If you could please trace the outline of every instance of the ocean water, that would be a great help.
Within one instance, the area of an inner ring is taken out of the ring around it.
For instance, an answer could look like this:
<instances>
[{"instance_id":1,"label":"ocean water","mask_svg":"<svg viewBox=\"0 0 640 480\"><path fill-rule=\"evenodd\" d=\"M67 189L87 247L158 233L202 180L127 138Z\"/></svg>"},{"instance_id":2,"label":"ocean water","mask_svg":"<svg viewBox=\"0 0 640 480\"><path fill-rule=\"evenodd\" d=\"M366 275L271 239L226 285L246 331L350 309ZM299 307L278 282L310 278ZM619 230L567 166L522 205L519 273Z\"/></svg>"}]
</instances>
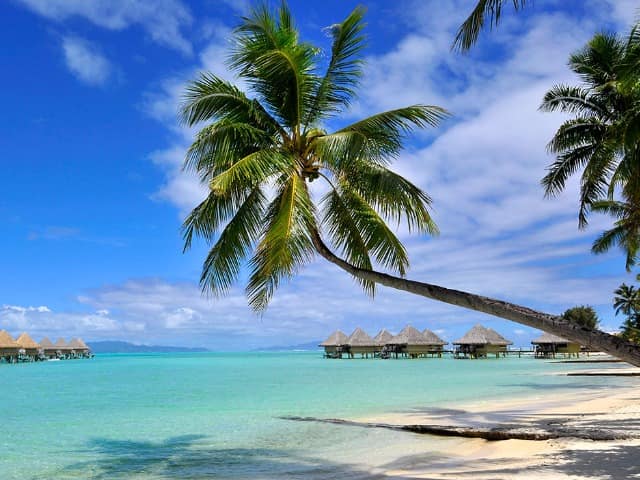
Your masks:
<instances>
[{"instance_id":1,"label":"ocean water","mask_svg":"<svg viewBox=\"0 0 640 480\"><path fill-rule=\"evenodd\" d=\"M449 359L385 360L326 360L317 352L281 353L225 353L134 355L98 355L94 359L0 366L0 480L27 479L283 479L377 478L385 470L397 466L398 458L410 459L412 454L424 456L425 448L434 454L465 440L436 438L386 430L289 421L277 418L286 415L344 418L428 408L449 408L466 403L521 397L551 399L566 391L588 391L630 385L634 378L570 377L550 374L587 367L523 358L490 359L474 361Z\"/></svg>"}]
</instances>

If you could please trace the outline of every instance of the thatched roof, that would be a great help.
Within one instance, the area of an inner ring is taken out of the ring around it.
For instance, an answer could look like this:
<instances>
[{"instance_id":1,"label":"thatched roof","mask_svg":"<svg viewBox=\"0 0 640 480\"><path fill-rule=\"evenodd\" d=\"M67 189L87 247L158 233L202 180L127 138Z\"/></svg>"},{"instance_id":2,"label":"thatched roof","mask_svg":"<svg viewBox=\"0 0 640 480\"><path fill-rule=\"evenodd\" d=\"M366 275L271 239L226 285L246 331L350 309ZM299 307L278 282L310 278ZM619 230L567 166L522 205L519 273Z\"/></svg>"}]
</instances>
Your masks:
<instances>
[{"instance_id":1,"label":"thatched roof","mask_svg":"<svg viewBox=\"0 0 640 480\"><path fill-rule=\"evenodd\" d=\"M17 338L16 342L21 348L28 349L39 349L40 345L36 342L25 332L24 332Z\"/></svg>"},{"instance_id":2,"label":"thatched roof","mask_svg":"<svg viewBox=\"0 0 640 480\"><path fill-rule=\"evenodd\" d=\"M430 339L426 337L418 330L411 326L406 326L400 333L392 338L388 343L395 345L429 345L444 344L444 342L440 343L433 343Z\"/></svg>"},{"instance_id":3,"label":"thatched roof","mask_svg":"<svg viewBox=\"0 0 640 480\"><path fill-rule=\"evenodd\" d=\"M84 341L80 338L75 338L71 339L68 345L70 347L74 349L75 350L89 350L89 348Z\"/></svg>"},{"instance_id":4,"label":"thatched roof","mask_svg":"<svg viewBox=\"0 0 640 480\"><path fill-rule=\"evenodd\" d=\"M513 343L503 337L494 330L478 324L471 329L461 338L452 343L456 345L468 344L477 345L492 345L505 346L510 345Z\"/></svg>"},{"instance_id":5,"label":"thatched roof","mask_svg":"<svg viewBox=\"0 0 640 480\"><path fill-rule=\"evenodd\" d=\"M358 327L352 333L347 340L347 345L352 346L358 346L362 347L367 346L367 347L376 346L377 344L365 331Z\"/></svg>"},{"instance_id":6,"label":"thatched roof","mask_svg":"<svg viewBox=\"0 0 640 480\"><path fill-rule=\"evenodd\" d=\"M575 343L560 337L551 334L544 331L541 336L538 337L531 341L532 344L562 344Z\"/></svg>"},{"instance_id":7,"label":"thatched roof","mask_svg":"<svg viewBox=\"0 0 640 480\"><path fill-rule=\"evenodd\" d=\"M55 347L53 343L52 343L48 337L44 337L40 342L40 347L43 349L47 349L47 350L56 348Z\"/></svg>"},{"instance_id":8,"label":"thatched roof","mask_svg":"<svg viewBox=\"0 0 640 480\"><path fill-rule=\"evenodd\" d=\"M7 331L3 330L0 330L0 348L19 348L19 346Z\"/></svg>"},{"instance_id":9,"label":"thatched roof","mask_svg":"<svg viewBox=\"0 0 640 480\"><path fill-rule=\"evenodd\" d=\"M430 345L445 345L449 342L447 342L442 339L432 331L428 329L424 329L426 330L423 330L422 335L426 338Z\"/></svg>"},{"instance_id":10,"label":"thatched roof","mask_svg":"<svg viewBox=\"0 0 640 480\"><path fill-rule=\"evenodd\" d=\"M500 345L505 346L514 344L513 343L513 342L507 339L491 328L486 328L486 329L489 333L489 337L491 341L491 344L496 345Z\"/></svg>"},{"instance_id":11,"label":"thatched roof","mask_svg":"<svg viewBox=\"0 0 640 480\"><path fill-rule=\"evenodd\" d=\"M323 347L328 346L341 346L347 344L348 338L342 331L337 330L331 334L326 340L319 345Z\"/></svg>"},{"instance_id":12,"label":"thatched roof","mask_svg":"<svg viewBox=\"0 0 640 480\"><path fill-rule=\"evenodd\" d=\"M373 339L377 346L383 346L389 344L389 343L393 337L393 334L392 334L388 331L386 329L382 329Z\"/></svg>"},{"instance_id":13,"label":"thatched roof","mask_svg":"<svg viewBox=\"0 0 640 480\"><path fill-rule=\"evenodd\" d=\"M72 349L63 338L58 338L54 345L54 347L58 350L70 350Z\"/></svg>"}]
</instances>

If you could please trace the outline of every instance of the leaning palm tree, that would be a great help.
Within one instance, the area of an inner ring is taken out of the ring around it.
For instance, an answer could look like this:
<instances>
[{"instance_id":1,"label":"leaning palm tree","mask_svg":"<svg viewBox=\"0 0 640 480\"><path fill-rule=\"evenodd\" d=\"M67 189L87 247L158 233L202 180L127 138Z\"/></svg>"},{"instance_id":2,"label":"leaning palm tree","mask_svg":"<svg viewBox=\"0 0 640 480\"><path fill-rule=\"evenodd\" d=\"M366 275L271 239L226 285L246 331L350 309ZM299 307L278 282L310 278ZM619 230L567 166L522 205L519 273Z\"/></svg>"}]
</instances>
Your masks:
<instances>
[{"instance_id":1,"label":"leaning palm tree","mask_svg":"<svg viewBox=\"0 0 640 480\"><path fill-rule=\"evenodd\" d=\"M554 196L564 190L570 177L581 170L579 221L581 229L587 226L589 212L594 211L612 214L616 219L615 228L607 231L594 243L593 252L600 253L617 244L626 249L628 270L635 262L640 234L640 184L637 180L640 170L640 79L637 68L630 68L635 64L640 44L637 25L626 40L611 34L598 34L582 49L570 57L570 67L584 81L582 86L557 85L547 92L540 108L544 111L559 111L571 114L571 118L561 125L548 146L549 151L557 156L542 181L547 196ZM617 200L616 195L622 195L624 202Z\"/></svg>"},{"instance_id":2,"label":"leaning palm tree","mask_svg":"<svg viewBox=\"0 0 640 480\"><path fill-rule=\"evenodd\" d=\"M274 14L265 6L258 7L236 27L229 65L252 91L251 96L213 74L203 74L187 87L181 118L187 126L203 125L187 153L185 167L196 172L209 187L208 197L187 216L183 228L186 250L196 235L213 244L203 264L201 288L215 295L223 295L239 277L246 258L250 269L246 292L252 309L264 311L280 283L294 275L317 254L351 274L371 295L378 284L519 322L608 352L640 366L640 349L611 335L570 324L563 319L509 303L404 278L409 264L407 252L386 222L405 222L411 231L432 234L438 232L429 212L431 200L425 192L388 168L402 148L403 138L414 129L437 125L448 113L436 106L416 105L380 113L329 133L324 126L350 104L363 69L359 54L363 47L363 9L357 8L341 23L331 27L333 42L327 66L319 68L320 50L300 40L288 8L283 4ZM323 181L324 193L320 196L309 189L311 182Z\"/></svg>"}]
</instances>

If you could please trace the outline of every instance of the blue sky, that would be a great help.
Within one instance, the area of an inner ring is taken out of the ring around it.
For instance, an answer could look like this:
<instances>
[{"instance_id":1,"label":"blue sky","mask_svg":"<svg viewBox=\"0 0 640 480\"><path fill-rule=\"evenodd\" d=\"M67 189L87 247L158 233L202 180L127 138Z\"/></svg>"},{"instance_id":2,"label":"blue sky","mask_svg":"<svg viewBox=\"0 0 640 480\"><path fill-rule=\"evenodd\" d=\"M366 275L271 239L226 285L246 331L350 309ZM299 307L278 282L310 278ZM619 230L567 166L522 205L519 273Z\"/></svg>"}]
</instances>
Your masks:
<instances>
[{"instance_id":1,"label":"blue sky","mask_svg":"<svg viewBox=\"0 0 640 480\"><path fill-rule=\"evenodd\" d=\"M318 259L278 292L270 309L260 318L247 308L241 284L226 299L207 299L196 286L206 244L182 255L181 218L203 197L204 187L179 168L192 133L178 126L176 113L184 83L204 69L233 80L224 63L230 31L250 2L227 0L180 1L108 0L12 0L0 4L2 52L0 96L5 114L0 117L0 160L2 173L0 263L0 326L14 334L27 330L36 336L83 336L86 340L123 339L138 342L205 346L217 349L238 349L299 343L323 338L337 327L349 332L359 325L373 334L383 326L395 332L407 323L431 328L452 341L477 321L492 326L519 345L527 345L535 332L519 325L398 292L381 289L373 302L344 273ZM610 306L613 289L623 281L632 282L619 251L596 257L588 252L593 238L610 220L594 217L588 230L578 232L576 181L561 197L545 200L538 182L551 160L544 147L563 117L536 111L544 91L557 82L576 82L566 67L567 56L601 29L626 32L637 15L635 0L538 0L520 16L508 10L498 31L486 32L470 55L453 54L449 48L456 29L474 3L470 0L399 1L366 2L369 41L361 97L340 121L345 122L379 111L415 103L437 104L456 115L442 127L414 136L394 168L427 190L434 199L435 216L442 232L438 238L417 237L400 230L413 262L409 277L506 299L556 314L575 304L594 304L609 331L620 325ZM289 3L305 38L328 47L323 28L343 19L359 2L335 1Z\"/></svg>"}]
</instances>

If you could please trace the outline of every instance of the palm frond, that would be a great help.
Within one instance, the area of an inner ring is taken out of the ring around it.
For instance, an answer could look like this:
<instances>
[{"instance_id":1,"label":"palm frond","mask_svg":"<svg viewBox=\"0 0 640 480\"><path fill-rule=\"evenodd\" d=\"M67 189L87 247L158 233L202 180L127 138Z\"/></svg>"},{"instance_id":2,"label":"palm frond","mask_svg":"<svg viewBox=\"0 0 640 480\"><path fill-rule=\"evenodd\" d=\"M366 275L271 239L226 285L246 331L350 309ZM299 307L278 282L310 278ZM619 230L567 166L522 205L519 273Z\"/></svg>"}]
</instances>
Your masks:
<instances>
[{"instance_id":1,"label":"palm frond","mask_svg":"<svg viewBox=\"0 0 640 480\"><path fill-rule=\"evenodd\" d=\"M592 203L591 208L592 212L607 214L619 220L625 217L628 213L628 206L623 202L612 200L599 200Z\"/></svg>"},{"instance_id":2,"label":"palm frond","mask_svg":"<svg viewBox=\"0 0 640 480\"><path fill-rule=\"evenodd\" d=\"M407 253L403 245L372 206L346 181L340 181L338 188L338 192L343 202L350 210L356 226L366 245L368 253L383 267L404 276L409 263Z\"/></svg>"},{"instance_id":3,"label":"palm frond","mask_svg":"<svg viewBox=\"0 0 640 480\"><path fill-rule=\"evenodd\" d=\"M427 126L436 126L449 115L447 111L439 107L422 105L416 105L379 113L345 127L331 134L315 137L311 147L318 157L334 169L346 168L352 162L365 158L369 161L380 164L386 164L399 153L402 147L402 140L415 128L423 128Z\"/></svg>"},{"instance_id":4,"label":"palm frond","mask_svg":"<svg viewBox=\"0 0 640 480\"><path fill-rule=\"evenodd\" d=\"M543 97L543 101L539 108L541 111L548 112L560 111L566 113L575 114L583 116L587 115L594 116L598 118L605 118L609 115L607 107L598 97L594 95L586 88L558 84L553 86Z\"/></svg>"},{"instance_id":5,"label":"palm frond","mask_svg":"<svg viewBox=\"0 0 640 480\"><path fill-rule=\"evenodd\" d=\"M262 228L264 217L264 206L266 202L266 198L260 188L256 187L251 191L242 204L238 207L234 216L225 227L214 245L210 250L204 262L200 280L200 284L203 290L211 293L216 296L222 296L238 278L243 262L254 244L256 243Z\"/></svg>"},{"instance_id":6,"label":"palm frond","mask_svg":"<svg viewBox=\"0 0 640 480\"><path fill-rule=\"evenodd\" d=\"M489 22L490 28L497 26L501 18L503 5L509 0L479 0L472 12L460 27L453 42L452 49L464 52L469 50L476 42L482 29L486 22L486 18L489 17ZM513 6L516 11L525 7L527 0L511 0Z\"/></svg>"},{"instance_id":7,"label":"palm frond","mask_svg":"<svg viewBox=\"0 0 640 480\"><path fill-rule=\"evenodd\" d=\"M315 210L303 180L297 175L291 175L282 184L277 195L268 207L263 223L265 225L260 242L250 263L252 270L246 290L250 305L254 310L259 312L265 309L281 281L292 276L313 257L313 246L309 233L315 227Z\"/></svg>"},{"instance_id":8,"label":"palm frond","mask_svg":"<svg viewBox=\"0 0 640 480\"><path fill-rule=\"evenodd\" d=\"M274 115L291 128L297 128L300 124L310 99L317 84L317 78L313 74L314 60L319 50L309 44L298 42L298 33L294 26L287 6L283 2L276 18L272 15L266 4L256 7L250 16L243 18L243 22L235 31L236 46L229 60L229 66L237 71L270 108Z\"/></svg>"},{"instance_id":9,"label":"palm frond","mask_svg":"<svg viewBox=\"0 0 640 480\"><path fill-rule=\"evenodd\" d=\"M587 164L590 159L599 146L590 144L584 146L578 147L557 156L557 158L548 168L548 172L542 180L541 183L545 190L545 197L551 197L557 195L562 192L569 177L573 175L580 168Z\"/></svg>"},{"instance_id":10,"label":"palm frond","mask_svg":"<svg viewBox=\"0 0 640 480\"><path fill-rule=\"evenodd\" d=\"M343 200L338 192L332 188L322 199L320 203L322 207L323 215L322 222L332 243L342 254L347 261L356 267L368 270L372 270L372 265L367 244L364 239L349 207ZM373 282L358 278L357 280L368 295L374 296L375 286Z\"/></svg>"},{"instance_id":11,"label":"palm frond","mask_svg":"<svg viewBox=\"0 0 640 480\"><path fill-rule=\"evenodd\" d=\"M364 26L363 19L366 10L360 6L355 8L343 22L329 27L333 41L330 61L325 74L319 84L314 96L313 103L305 120L305 125L309 125L321 118L332 115L349 105L362 74L362 59L357 56L364 47L365 38L362 32Z\"/></svg>"},{"instance_id":12,"label":"palm frond","mask_svg":"<svg viewBox=\"0 0 640 480\"><path fill-rule=\"evenodd\" d=\"M271 149L263 149L249 154L234 163L210 180L210 186L211 190L219 194L223 194L236 185L251 185L260 184L268 181L271 177L275 175L293 171L296 166L295 161L291 156L279 150Z\"/></svg>"},{"instance_id":13,"label":"palm frond","mask_svg":"<svg viewBox=\"0 0 640 480\"><path fill-rule=\"evenodd\" d=\"M197 172L203 181L209 181L215 176L221 173L239 160L254 152L267 148L275 143L274 139L264 131L249 124L223 119L205 127L199 131L188 150L183 167L183 169Z\"/></svg>"},{"instance_id":14,"label":"palm frond","mask_svg":"<svg viewBox=\"0 0 640 480\"><path fill-rule=\"evenodd\" d=\"M227 191L225 195L221 195L214 192L210 192L206 199L193 209L183 222L182 229L182 233L184 241L184 251L189 250L194 236L198 236L210 242L212 242L223 224L232 217L235 213L244 203L251 192L252 188L244 185L236 185L236 188Z\"/></svg>"},{"instance_id":15,"label":"palm frond","mask_svg":"<svg viewBox=\"0 0 640 480\"><path fill-rule=\"evenodd\" d=\"M593 145L603 141L606 137L607 130L607 126L593 117L589 118L579 117L568 120L561 125L552 139L547 146L547 150L552 153L560 153L584 146Z\"/></svg>"},{"instance_id":16,"label":"palm frond","mask_svg":"<svg viewBox=\"0 0 640 480\"><path fill-rule=\"evenodd\" d=\"M569 63L572 70L576 73L588 84L598 86L601 90L610 87L615 87L614 83L620 80L620 69L624 61L625 51L625 44L617 35L608 33L599 33L592 38L585 47L576 52L570 56Z\"/></svg>"},{"instance_id":17,"label":"palm frond","mask_svg":"<svg viewBox=\"0 0 640 480\"><path fill-rule=\"evenodd\" d=\"M347 179L351 187L361 195L363 199L373 206L385 219L399 224L404 219L409 230L434 235L438 234L438 229L429 212L432 200L424 191L400 175L382 166L374 165L365 161L360 161L352 164L348 170L337 173Z\"/></svg>"},{"instance_id":18,"label":"palm frond","mask_svg":"<svg viewBox=\"0 0 640 480\"><path fill-rule=\"evenodd\" d=\"M587 216L592 204L607 195L610 178L615 170L615 157L614 152L610 149L606 143L601 143L594 151L589 161L585 166L583 173L581 177L580 193L579 225L582 229L588 224Z\"/></svg>"},{"instance_id":19,"label":"palm frond","mask_svg":"<svg viewBox=\"0 0 640 480\"><path fill-rule=\"evenodd\" d=\"M200 73L200 77L187 85L180 109L182 122L190 127L204 121L215 120L222 118L232 121L250 124L267 132L273 134L281 131L281 127L257 101L250 99L240 90L235 86L211 73Z\"/></svg>"}]
</instances>

